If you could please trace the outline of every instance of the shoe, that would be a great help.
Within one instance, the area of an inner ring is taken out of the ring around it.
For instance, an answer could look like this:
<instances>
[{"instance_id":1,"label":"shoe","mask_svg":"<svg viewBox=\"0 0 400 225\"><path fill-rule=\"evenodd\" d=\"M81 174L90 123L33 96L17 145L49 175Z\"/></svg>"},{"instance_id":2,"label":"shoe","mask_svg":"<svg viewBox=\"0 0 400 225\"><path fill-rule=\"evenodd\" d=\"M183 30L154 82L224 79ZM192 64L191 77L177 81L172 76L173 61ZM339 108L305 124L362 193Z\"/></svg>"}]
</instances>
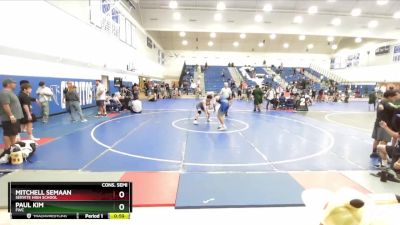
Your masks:
<instances>
[{"instance_id":1,"label":"shoe","mask_svg":"<svg viewBox=\"0 0 400 225\"><path fill-rule=\"evenodd\" d=\"M211 119L207 119L207 122L212 122L212 120Z\"/></svg>"},{"instance_id":2,"label":"shoe","mask_svg":"<svg viewBox=\"0 0 400 225\"><path fill-rule=\"evenodd\" d=\"M105 117L108 115L106 114L101 115L104 117Z\"/></svg>"},{"instance_id":3,"label":"shoe","mask_svg":"<svg viewBox=\"0 0 400 225\"><path fill-rule=\"evenodd\" d=\"M4 156L0 158L0 164L4 164L9 163L10 155L8 154L4 154L6 155L2 155Z\"/></svg>"},{"instance_id":4,"label":"shoe","mask_svg":"<svg viewBox=\"0 0 400 225\"><path fill-rule=\"evenodd\" d=\"M198 121L196 120L194 120L193 123L194 125L198 125Z\"/></svg>"},{"instance_id":5,"label":"shoe","mask_svg":"<svg viewBox=\"0 0 400 225\"><path fill-rule=\"evenodd\" d=\"M101 114L97 114L95 117L98 118L103 116Z\"/></svg>"},{"instance_id":6,"label":"shoe","mask_svg":"<svg viewBox=\"0 0 400 225\"><path fill-rule=\"evenodd\" d=\"M84 123L88 121L87 119L80 120L82 121L80 122Z\"/></svg>"},{"instance_id":7,"label":"shoe","mask_svg":"<svg viewBox=\"0 0 400 225\"><path fill-rule=\"evenodd\" d=\"M379 158L379 157L378 153L374 152L370 154L370 158Z\"/></svg>"},{"instance_id":8,"label":"shoe","mask_svg":"<svg viewBox=\"0 0 400 225\"><path fill-rule=\"evenodd\" d=\"M218 128L219 131L223 131L227 130L226 126L222 126Z\"/></svg>"}]
</instances>

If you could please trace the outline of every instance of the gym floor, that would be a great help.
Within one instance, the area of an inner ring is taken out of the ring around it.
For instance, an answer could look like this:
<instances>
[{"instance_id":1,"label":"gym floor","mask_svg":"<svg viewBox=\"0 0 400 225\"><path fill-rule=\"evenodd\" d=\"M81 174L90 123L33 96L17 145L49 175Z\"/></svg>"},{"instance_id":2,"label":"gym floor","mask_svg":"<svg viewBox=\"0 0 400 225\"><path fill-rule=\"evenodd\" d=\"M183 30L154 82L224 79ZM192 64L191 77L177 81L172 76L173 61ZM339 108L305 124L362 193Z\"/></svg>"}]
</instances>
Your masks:
<instances>
[{"instance_id":1,"label":"gym floor","mask_svg":"<svg viewBox=\"0 0 400 225\"><path fill-rule=\"evenodd\" d=\"M140 114L114 113L105 118L95 118L96 109L92 108L84 111L89 121L85 123L71 123L68 114L52 116L48 124L34 123L34 135L41 138L37 152L26 162L19 166L0 165L0 171L10 172L0 175L1 194L0 207L6 207L6 187L8 181L108 181L117 180L132 181L134 185L134 206L173 206L177 208L252 207L267 206L302 206L301 193L304 189L316 187L334 190L344 187L350 187L365 193L374 193L391 192L400 194L397 183L383 183L369 174L373 168L373 162L368 158L372 144L371 133L376 113L368 111L368 102L361 101L348 103L319 103L312 106L308 112L271 111L258 113L252 111L252 102L236 101L231 108L226 121L229 130L218 132L216 114L212 115L212 122L207 123L204 117L200 119L199 125L193 125L192 121L197 101L193 99L180 99L178 100L162 100L155 102L143 102L144 111Z\"/></svg>"}]
</instances>

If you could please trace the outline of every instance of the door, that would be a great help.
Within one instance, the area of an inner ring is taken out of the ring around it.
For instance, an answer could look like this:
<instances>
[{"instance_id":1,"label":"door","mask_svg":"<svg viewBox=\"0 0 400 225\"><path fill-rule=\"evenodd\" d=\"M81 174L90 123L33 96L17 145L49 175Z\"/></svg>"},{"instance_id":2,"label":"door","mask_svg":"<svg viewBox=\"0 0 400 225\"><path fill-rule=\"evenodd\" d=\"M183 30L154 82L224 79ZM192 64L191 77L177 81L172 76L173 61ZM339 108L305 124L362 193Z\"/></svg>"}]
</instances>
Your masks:
<instances>
[{"instance_id":1,"label":"door","mask_svg":"<svg viewBox=\"0 0 400 225\"><path fill-rule=\"evenodd\" d=\"M108 91L110 90L109 81L109 77L106 75L102 75L101 80L102 80L102 84L103 84L107 92Z\"/></svg>"}]
</instances>

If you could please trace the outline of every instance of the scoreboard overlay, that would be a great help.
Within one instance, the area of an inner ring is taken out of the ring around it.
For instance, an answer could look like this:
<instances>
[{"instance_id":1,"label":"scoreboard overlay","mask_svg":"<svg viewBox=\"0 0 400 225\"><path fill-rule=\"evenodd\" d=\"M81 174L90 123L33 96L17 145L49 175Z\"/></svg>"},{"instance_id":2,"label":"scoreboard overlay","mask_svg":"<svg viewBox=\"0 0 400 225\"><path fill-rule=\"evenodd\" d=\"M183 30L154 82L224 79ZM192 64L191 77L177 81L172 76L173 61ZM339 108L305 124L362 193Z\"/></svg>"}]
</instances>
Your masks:
<instances>
[{"instance_id":1,"label":"scoreboard overlay","mask_svg":"<svg viewBox=\"0 0 400 225\"><path fill-rule=\"evenodd\" d=\"M8 187L8 211L11 215L11 219L129 219L132 211L132 182L9 182Z\"/></svg>"}]
</instances>

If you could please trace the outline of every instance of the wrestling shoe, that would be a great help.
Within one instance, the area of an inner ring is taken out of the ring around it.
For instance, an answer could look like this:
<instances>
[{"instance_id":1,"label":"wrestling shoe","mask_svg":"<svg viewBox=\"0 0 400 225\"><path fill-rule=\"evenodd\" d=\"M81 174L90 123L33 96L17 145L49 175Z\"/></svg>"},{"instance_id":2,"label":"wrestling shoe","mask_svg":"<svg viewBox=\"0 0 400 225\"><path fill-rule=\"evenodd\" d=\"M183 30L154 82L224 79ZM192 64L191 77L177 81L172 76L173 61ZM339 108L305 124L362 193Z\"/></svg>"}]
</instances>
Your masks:
<instances>
[{"instance_id":1,"label":"wrestling shoe","mask_svg":"<svg viewBox=\"0 0 400 225\"><path fill-rule=\"evenodd\" d=\"M374 152L370 154L370 158L379 158L379 157L378 153Z\"/></svg>"},{"instance_id":2,"label":"wrestling shoe","mask_svg":"<svg viewBox=\"0 0 400 225\"><path fill-rule=\"evenodd\" d=\"M198 125L198 121L196 120L194 120L193 123L194 125Z\"/></svg>"},{"instance_id":3,"label":"wrestling shoe","mask_svg":"<svg viewBox=\"0 0 400 225\"><path fill-rule=\"evenodd\" d=\"M217 129L220 131L224 131L227 130L226 126L221 126Z\"/></svg>"}]
</instances>

